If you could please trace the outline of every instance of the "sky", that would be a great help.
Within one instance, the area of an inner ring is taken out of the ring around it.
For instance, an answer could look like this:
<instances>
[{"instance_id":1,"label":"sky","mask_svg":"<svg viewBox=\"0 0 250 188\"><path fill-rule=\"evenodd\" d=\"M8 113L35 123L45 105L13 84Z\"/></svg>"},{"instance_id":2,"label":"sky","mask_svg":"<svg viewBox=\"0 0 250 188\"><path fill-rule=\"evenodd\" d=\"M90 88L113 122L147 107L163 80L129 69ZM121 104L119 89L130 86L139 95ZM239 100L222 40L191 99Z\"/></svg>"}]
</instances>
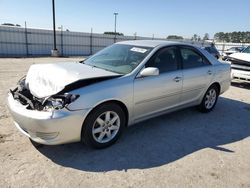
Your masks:
<instances>
[{"instance_id":1,"label":"sky","mask_svg":"<svg viewBox=\"0 0 250 188\"><path fill-rule=\"evenodd\" d=\"M132 35L136 32L138 36L155 37L165 37L169 35L180 35L187 38L197 34L203 37L205 33L209 33L211 39L216 32L250 31L250 0L242 0L238 1L232 0L142 0L55 0L56 6L56 27L63 25L63 28L72 31L90 32L92 27L94 33L102 33L105 31L114 31L114 12L118 12L117 21L117 32L121 32L127 35ZM37 28L52 29L52 0L0 0L0 24L8 22L23 26L26 20L28 27Z\"/></svg>"}]
</instances>

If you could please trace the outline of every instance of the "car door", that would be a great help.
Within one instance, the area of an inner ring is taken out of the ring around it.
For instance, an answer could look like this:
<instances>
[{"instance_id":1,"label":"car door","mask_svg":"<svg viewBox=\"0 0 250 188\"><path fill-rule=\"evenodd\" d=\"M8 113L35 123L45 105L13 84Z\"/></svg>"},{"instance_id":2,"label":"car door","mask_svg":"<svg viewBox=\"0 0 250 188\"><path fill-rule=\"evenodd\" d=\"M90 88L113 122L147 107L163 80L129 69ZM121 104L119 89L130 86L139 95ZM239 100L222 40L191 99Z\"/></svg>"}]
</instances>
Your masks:
<instances>
[{"instance_id":1,"label":"car door","mask_svg":"<svg viewBox=\"0 0 250 188\"><path fill-rule=\"evenodd\" d=\"M184 47L180 47L180 54L182 59L183 77L183 86L182 90L181 99L182 104L184 104L194 102L198 100L204 92L204 88L205 90L210 82L211 82L213 73L213 68L209 61L196 49L194 47L186 46L182 46Z\"/></svg>"},{"instance_id":2,"label":"car door","mask_svg":"<svg viewBox=\"0 0 250 188\"><path fill-rule=\"evenodd\" d=\"M144 117L170 108L175 106L179 103L182 87L182 71L180 67L180 58L177 53L178 51L177 47L167 47L159 50L152 57L145 65L145 67L155 67L159 69L159 75L155 76L141 77L136 77L134 81L134 110L135 120L139 119Z\"/></svg>"}]
</instances>

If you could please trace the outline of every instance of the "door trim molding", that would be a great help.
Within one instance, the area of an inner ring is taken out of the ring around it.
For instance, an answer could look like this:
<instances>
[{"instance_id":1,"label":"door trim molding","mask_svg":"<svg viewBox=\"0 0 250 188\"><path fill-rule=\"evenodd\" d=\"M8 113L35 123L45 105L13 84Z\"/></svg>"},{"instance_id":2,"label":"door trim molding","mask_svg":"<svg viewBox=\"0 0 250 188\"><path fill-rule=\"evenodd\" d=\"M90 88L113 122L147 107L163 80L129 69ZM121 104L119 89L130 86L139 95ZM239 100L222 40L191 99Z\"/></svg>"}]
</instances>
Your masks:
<instances>
[{"instance_id":1,"label":"door trim molding","mask_svg":"<svg viewBox=\"0 0 250 188\"><path fill-rule=\"evenodd\" d=\"M179 95L183 92L179 91L181 92L176 92L165 95L162 95L158 97L147 99L136 102L135 105L139 105L139 104L153 101L165 98L176 95Z\"/></svg>"}]
</instances>

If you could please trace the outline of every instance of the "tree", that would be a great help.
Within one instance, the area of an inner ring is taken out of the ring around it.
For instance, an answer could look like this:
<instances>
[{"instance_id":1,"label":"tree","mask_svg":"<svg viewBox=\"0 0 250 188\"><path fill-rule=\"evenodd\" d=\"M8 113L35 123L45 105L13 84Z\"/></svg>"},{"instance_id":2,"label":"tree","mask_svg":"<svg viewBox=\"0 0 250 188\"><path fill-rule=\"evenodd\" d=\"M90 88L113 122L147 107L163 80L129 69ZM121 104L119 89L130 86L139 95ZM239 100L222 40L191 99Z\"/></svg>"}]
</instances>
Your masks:
<instances>
[{"instance_id":1,"label":"tree","mask_svg":"<svg viewBox=\"0 0 250 188\"><path fill-rule=\"evenodd\" d=\"M215 33L214 38L215 40L220 41L222 40L224 33L225 32L217 32L219 33Z\"/></svg>"},{"instance_id":2,"label":"tree","mask_svg":"<svg viewBox=\"0 0 250 188\"><path fill-rule=\"evenodd\" d=\"M227 32L223 34L225 35L222 36L223 41L230 42L232 39L232 35Z\"/></svg>"},{"instance_id":3,"label":"tree","mask_svg":"<svg viewBox=\"0 0 250 188\"><path fill-rule=\"evenodd\" d=\"M216 41L227 42L242 43L242 42L247 43L249 43L250 41L250 33L249 31L245 32L243 32L237 31L239 32L234 31L234 32L227 33L221 32L216 33L214 36L214 38Z\"/></svg>"},{"instance_id":4,"label":"tree","mask_svg":"<svg viewBox=\"0 0 250 188\"><path fill-rule=\"evenodd\" d=\"M4 23L0 25L8 26L12 26L21 27L21 25L17 24L8 23Z\"/></svg>"},{"instance_id":5,"label":"tree","mask_svg":"<svg viewBox=\"0 0 250 188\"><path fill-rule=\"evenodd\" d=\"M115 32L117 33L113 32L107 31L105 32L104 33L104 34L109 35L115 35L115 34L119 36L124 36L124 34L123 33Z\"/></svg>"},{"instance_id":6,"label":"tree","mask_svg":"<svg viewBox=\"0 0 250 188\"><path fill-rule=\"evenodd\" d=\"M171 35L167 36L167 39L179 40L183 40L183 37L182 36L174 35Z\"/></svg>"},{"instance_id":7,"label":"tree","mask_svg":"<svg viewBox=\"0 0 250 188\"><path fill-rule=\"evenodd\" d=\"M4 23L0 25L9 26L15 26L15 24L9 23Z\"/></svg>"},{"instance_id":8,"label":"tree","mask_svg":"<svg viewBox=\"0 0 250 188\"><path fill-rule=\"evenodd\" d=\"M204 42L206 40L209 40L209 34L207 33L206 32L203 38Z\"/></svg>"},{"instance_id":9,"label":"tree","mask_svg":"<svg viewBox=\"0 0 250 188\"><path fill-rule=\"evenodd\" d=\"M192 38L191 39L192 41L196 41L197 39L197 34L194 34Z\"/></svg>"}]
</instances>

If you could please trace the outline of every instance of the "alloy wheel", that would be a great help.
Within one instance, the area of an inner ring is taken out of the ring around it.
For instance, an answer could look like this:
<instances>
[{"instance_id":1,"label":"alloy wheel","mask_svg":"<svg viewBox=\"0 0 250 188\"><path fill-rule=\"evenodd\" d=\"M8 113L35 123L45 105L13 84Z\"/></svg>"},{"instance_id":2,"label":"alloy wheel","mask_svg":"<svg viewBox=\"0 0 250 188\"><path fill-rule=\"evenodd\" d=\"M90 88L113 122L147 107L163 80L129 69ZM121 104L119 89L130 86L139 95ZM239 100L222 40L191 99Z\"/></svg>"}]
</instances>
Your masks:
<instances>
[{"instance_id":1,"label":"alloy wheel","mask_svg":"<svg viewBox=\"0 0 250 188\"><path fill-rule=\"evenodd\" d=\"M213 88L211 88L207 93L205 97L205 105L206 109L211 109L214 105L216 101L217 93L216 95L216 90Z\"/></svg>"},{"instance_id":2,"label":"alloy wheel","mask_svg":"<svg viewBox=\"0 0 250 188\"><path fill-rule=\"evenodd\" d=\"M92 128L92 135L96 142L101 143L106 143L110 141L115 137L119 130L120 126L120 118L118 114L116 112L112 111L106 111L97 117Z\"/></svg>"}]
</instances>

